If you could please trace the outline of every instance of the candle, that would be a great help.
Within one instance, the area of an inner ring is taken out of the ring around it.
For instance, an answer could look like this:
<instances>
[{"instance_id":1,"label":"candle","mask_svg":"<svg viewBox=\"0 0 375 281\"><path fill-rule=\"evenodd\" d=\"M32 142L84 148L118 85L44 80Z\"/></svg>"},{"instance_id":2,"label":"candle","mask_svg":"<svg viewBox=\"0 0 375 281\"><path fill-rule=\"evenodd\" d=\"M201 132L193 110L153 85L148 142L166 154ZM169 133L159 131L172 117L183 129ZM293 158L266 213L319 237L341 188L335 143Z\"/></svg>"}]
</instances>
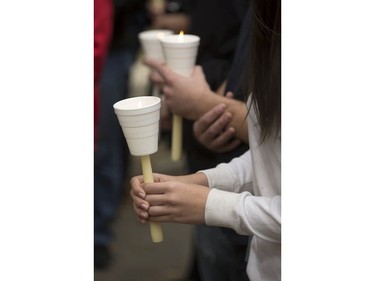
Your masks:
<instances>
[{"instance_id":1,"label":"candle","mask_svg":"<svg viewBox=\"0 0 375 281\"><path fill-rule=\"evenodd\" d=\"M172 30L161 29L157 29L155 30L149 30L141 32L138 34L138 38L140 42L143 52L146 57L158 60L163 63L165 62L164 54L160 40L166 35L173 34ZM155 96L159 96L159 90L154 85L152 88L152 95Z\"/></svg>"},{"instance_id":2,"label":"candle","mask_svg":"<svg viewBox=\"0 0 375 281\"><path fill-rule=\"evenodd\" d=\"M170 35L174 33L173 32L172 30L161 29L157 29L155 30L149 30L141 32L138 34L138 38L145 56L154 59L158 60L161 62L165 62L164 54L160 40L166 35Z\"/></svg>"},{"instance_id":3,"label":"candle","mask_svg":"<svg viewBox=\"0 0 375 281\"><path fill-rule=\"evenodd\" d=\"M144 178L144 183L152 183L154 182L152 173L152 169L150 157L149 155L144 155L146 156L141 156L141 161L142 171ZM150 222L150 228L151 238L154 243L157 243L163 241L163 234L162 229L160 223Z\"/></svg>"},{"instance_id":4,"label":"candle","mask_svg":"<svg viewBox=\"0 0 375 281\"><path fill-rule=\"evenodd\" d=\"M165 62L172 70L181 75L186 77L190 77L194 68L200 40L199 36L181 33L179 34L166 35L164 38L160 39L163 47ZM173 161L177 161L181 159L182 153L182 120L181 116L175 115L173 116L172 133L172 145L171 158Z\"/></svg>"},{"instance_id":5,"label":"candle","mask_svg":"<svg viewBox=\"0 0 375 281\"><path fill-rule=\"evenodd\" d=\"M127 142L129 150L132 155L141 157L142 172L143 174L145 183L152 183L153 179L150 155L158 151L159 127L161 101L159 97L145 96L140 96L121 100L113 105L116 114ZM150 229L152 241L156 243L163 241L163 235L161 227L159 223L150 223Z\"/></svg>"},{"instance_id":6,"label":"candle","mask_svg":"<svg viewBox=\"0 0 375 281\"><path fill-rule=\"evenodd\" d=\"M180 42L184 42L184 32L182 31L180 31L177 41Z\"/></svg>"},{"instance_id":7,"label":"candle","mask_svg":"<svg viewBox=\"0 0 375 281\"><path fill-rule=\"evenodd\" d=\"M171 153L171 157L172 161L178 161L181 159L182 153L182 148L183 124L183 120L181 116L179 115L174 114L173 116L172 123L172 132Z\"/></svg>"}]
</instances>

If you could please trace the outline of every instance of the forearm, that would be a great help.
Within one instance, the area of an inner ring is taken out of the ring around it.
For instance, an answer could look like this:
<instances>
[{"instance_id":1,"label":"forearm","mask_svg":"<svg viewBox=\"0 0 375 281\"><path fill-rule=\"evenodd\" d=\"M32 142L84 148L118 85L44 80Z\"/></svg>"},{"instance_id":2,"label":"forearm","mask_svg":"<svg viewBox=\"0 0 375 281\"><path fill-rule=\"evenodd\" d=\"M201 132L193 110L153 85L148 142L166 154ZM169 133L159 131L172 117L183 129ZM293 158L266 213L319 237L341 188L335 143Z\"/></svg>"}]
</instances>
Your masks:
<instances>
[{"instance_id":1,"label":"forearm","mask_svg":"<svg viewBox=\"0 0 375 281\"><path fill-rule=\"evenodd\" d=\"M197 105L195 112L194 120L198 119L205 113L210 109L219 104L224 103L227 107L227 111L232 114L232 120L229 125L235 128L236 132L236 137L242 141L248 144L248 133L246 117L248 111L245 103L234 99L230 99L220 95L215 94L211 92L210 94L202 95L201 99Z\"/></svg>"},{"instance_id":2,"label":"forearm","mask_svg":"<svg viewBox=\"0 0 375 281\"><path fill-rule=\"evenodd\" d=\"M218 226L231 228L241 235L246 235L253 234L264 240L276 243L280 243L281 239L281 196L268 197L252 196L249 192L245 192L238 194L230 192L212 189L208 196L205 207L205 221L207 225L214 226Z\"/></svg>"},{"instance_id":3,"label":"forearm","mask_svg":"<svg viewBox=\"0 0 375 281\"><path fill-rule=\"evenodd\" d=\"M207 177L204 173L198 172L196 173L187 175L179 176L176 179L176 180L184 183L201 185L204 186L208 187L208 181Z\"/></svg>"},{"instance_id":4,"label":"forearm","mask_svg":"<svg viewBox=\"0 0 375 281\"><path fill-rule=\"evenodd\" d=\"M206 175L209 187L227 191L239 193L244 191L248 191L253 193L253 173L252 160L250 154L249 150L245 152L245 153L238 157L233 158L229 163L222 163L213 168L200 171Z\"/></svg>"}]
</instances>

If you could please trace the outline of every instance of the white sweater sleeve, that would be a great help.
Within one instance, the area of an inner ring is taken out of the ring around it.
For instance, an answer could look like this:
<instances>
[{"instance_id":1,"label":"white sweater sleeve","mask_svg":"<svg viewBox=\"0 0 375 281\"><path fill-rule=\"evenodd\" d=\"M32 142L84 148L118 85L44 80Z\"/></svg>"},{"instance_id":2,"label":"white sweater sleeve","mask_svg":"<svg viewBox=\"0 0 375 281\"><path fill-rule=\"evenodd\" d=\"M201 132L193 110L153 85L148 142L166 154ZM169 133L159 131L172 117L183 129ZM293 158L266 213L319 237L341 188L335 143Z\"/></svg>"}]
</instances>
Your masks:
<instances>
[{"instance_id":1,"label":"white sweater sleeve","mask_svg":"<svg viewBox=\"0 0 375 281\"><path fill-rule=\"evenodd\" d=\"M267 197L254 196L248 192L236 193L224 191L216 189L212 189L209 193L206 204L205 213L205 220L207 225L226 227L234 229L239 234L247 235L252 233L262 239L272 242L280 243L281 239L281 196Z\"/></svg>"},{"instance_id":2,"label":"white sweater sleeve","mask_svg":"<svg viewBox=\"0 0 375 281\"><path fill-rule=\"evenodd\" d=\"M244 190L252 192L252 162L249 149L243 154L239 157L233 159L228 163L224 163L220 164L214 168L201 171L199 171L203 173L207 176L208 180L209 187L238 193Z\"/></svg>"},{"instance_id":3,"label":"white sweater sleeve","mask_svg":"<svg viewBox=\"0 0 375 281\"><path fill-rule=\"evenodd\" d=\"M206 174L210 188L212 188L208 196L205 209L205 221L207 225L227 227L234 229L237 233L247 235L252 233L262 239L277 243L281 241L281 196L276 196L272 197L256 196L253 195L253 170L251 157L249 150L239 157L234 159L227 164L219 164L216 168L200 171Z\"/></svg>"}]
</instances>

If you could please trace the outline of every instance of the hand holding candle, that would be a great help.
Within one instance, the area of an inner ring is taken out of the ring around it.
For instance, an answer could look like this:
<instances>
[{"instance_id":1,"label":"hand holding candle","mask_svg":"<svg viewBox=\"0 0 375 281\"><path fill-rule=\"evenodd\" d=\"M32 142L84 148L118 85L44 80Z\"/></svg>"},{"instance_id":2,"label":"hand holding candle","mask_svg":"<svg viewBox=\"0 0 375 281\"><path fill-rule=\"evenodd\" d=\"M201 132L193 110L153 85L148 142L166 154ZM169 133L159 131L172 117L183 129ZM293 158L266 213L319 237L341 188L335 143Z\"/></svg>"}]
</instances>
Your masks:
<instances>
[{"instance_id":1,"label":"hand holding candle","mask_svg":"<svg viewBox=\"0 0 375 281\"><path fill-rule=\"evenodd\" d=\"M127 142L130 152L134 156L140 156L143 174L145 183L149 183L153 182L151 163L149 155L157 152L158 148L159 125L160 113L160 98L149 96L140 96L142 97L137 97L125 99L114 104L114 109L117 116ZM156 223L150 223L151 237L154 243L163 241L163 234L160 224Z\"/></svg>"},{"instance_id":2,"label":"hand holding candle","mask_svg":"<svg viewBox=\"0 0 375 281\"><path fill-rule=\"evenodd\" d=\"M167 35L160 39L163 47L165 60L167 65L175 72L183 76L188 77L191 75L195 65L200 39L198 36L187 34L185 36L181 31L180 34L171 35ZM173 115L172 136L172 152L171 157L173 161L177 161L181 159L182 151L182 117L177 115Z\"/></svg>"}]
</instances>

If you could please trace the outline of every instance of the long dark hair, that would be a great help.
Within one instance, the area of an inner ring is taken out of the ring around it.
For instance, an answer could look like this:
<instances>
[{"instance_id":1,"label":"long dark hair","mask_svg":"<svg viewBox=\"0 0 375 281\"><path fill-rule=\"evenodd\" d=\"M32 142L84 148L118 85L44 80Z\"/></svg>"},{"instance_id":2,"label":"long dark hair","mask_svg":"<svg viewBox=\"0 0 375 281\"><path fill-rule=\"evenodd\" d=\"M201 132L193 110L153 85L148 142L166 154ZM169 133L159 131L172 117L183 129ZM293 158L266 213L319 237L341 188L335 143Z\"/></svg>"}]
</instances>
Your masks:
<instances>
[{"instance_id":1,"label":"long dark hair","mask_svg":"<svg viewBox=\"0 0 375 281\"><path fill-rule=\"evenodd\" d=\"M251 45L249 49L249 60L247 66L247 74L249 78L247 81L247 97L251 96L251 106L255 106L255 112L261 129L260 142L261 143L273 134L276 138L281 130L281 4L281 0L250 0L251 16L251 24L250 28L251 32Z\"/></svg>"}]
</instances>

